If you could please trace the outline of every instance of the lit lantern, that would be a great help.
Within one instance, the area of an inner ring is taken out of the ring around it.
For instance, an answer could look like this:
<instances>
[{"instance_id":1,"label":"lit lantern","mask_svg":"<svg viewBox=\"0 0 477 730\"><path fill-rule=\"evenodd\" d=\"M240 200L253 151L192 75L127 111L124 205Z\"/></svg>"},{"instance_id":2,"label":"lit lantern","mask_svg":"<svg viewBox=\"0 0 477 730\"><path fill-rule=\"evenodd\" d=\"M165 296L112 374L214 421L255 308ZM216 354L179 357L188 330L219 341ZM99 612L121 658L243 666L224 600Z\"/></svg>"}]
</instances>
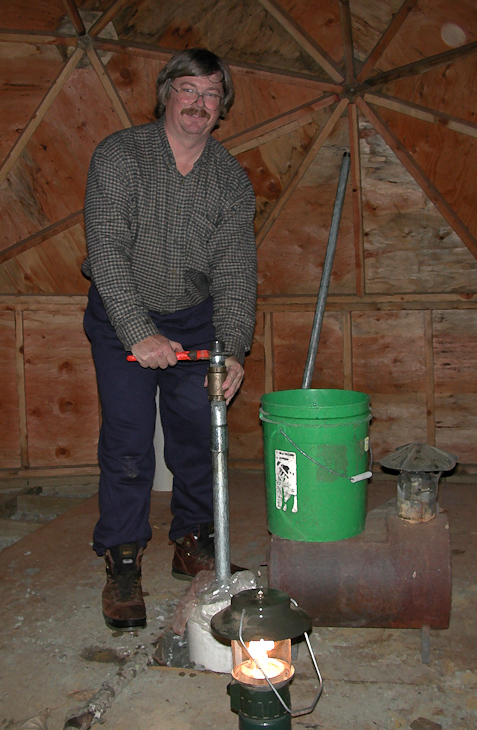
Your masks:
<instances>
[{"instance_id":1,"label":"lit lantern","mask_svg":"<svg viewBox=\"0 0 477 730\"><path fill-rule=\"evenodd\" d=\"M250 730L260 728L268 728L276 730L291 730L291 718L312 712L321 694L322 680L310 643L308 635L312 625L310 616L297 606L286 593L278 590L261 588L242 591L232 597L231 605L215 615L211 622L212 630L219 638L231 640L233 661L232 680L228 687L231 703L231 709L239 714L239 730ZM304 635L319 682L318 694L311 706L299 710L291 710L289 685L295 671L291 661L291 639Z\"/></svg>"}]
</instances>

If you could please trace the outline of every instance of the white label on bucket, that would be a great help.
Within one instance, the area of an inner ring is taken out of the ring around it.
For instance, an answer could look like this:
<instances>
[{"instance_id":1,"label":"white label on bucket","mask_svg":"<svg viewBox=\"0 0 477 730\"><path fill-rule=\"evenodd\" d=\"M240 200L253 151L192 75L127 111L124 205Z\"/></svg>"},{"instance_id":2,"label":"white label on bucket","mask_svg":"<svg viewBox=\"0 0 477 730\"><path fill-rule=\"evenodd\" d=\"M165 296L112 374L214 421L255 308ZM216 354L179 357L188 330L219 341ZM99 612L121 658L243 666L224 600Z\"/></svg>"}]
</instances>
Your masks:
<instances>
[{"instance_id":1,"label":"white label on bucket","mask_svg":"<svg viewBox=\"0 0 477 730\"><path fill-rule=\"evenodd\" d=\"M297 512L298 508L297 503L297 486L296 463L296 453L278 450L275 450L275 464L276 486L276 507L286 512L289 499L293 496L293 501L292 512Z\"/></svg>"},{"instance_id":2,"label":"white label on bucket","mask_svg":"<svg viewBox=\"0 0 477 730\"><path fill-rule=\"evenodd\" d=\"M367 435L364 440L364 448L365 452L368 452L369 450L369 438Z\"/></svg>"}]
</instances>

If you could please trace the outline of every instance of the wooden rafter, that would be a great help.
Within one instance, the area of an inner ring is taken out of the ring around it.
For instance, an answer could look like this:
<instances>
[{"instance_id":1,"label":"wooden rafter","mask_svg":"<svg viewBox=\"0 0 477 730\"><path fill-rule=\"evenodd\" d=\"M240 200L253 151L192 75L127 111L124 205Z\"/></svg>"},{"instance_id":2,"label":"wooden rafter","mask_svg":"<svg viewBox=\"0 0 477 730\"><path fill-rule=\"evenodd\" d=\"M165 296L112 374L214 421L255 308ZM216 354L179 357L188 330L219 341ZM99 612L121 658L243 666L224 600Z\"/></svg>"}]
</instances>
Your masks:
<instances>
[{"instance_id":1,"label":"wooden rafter","mask_svg":"<svg viewBox=\"0 0 477 730\"><path fill-rule=\"evenodd\" d=\"M345 390L353 390L353 359L352 336L352 329L351 312L344 311L342 314L342 325L343 347L343 386Z\"/></svg>"},{"instance_id":2,"label":"wooden rafter","mask_svg":"<svg viewBox=\"0 0 477 730\"><path fill-rule=\"evenodd\" d=\"M272 392L274 389L274 362L273 339L273 312L264 312L263 316L264 318L264 345L265 367L265 371L264 375L265 381L265 392Z\"/></svg>"},{"instance_id":3,"label":"wooden rafter","mask_svg":"<svg viewBox=\"0 0 477 730\"><path fill-rule=\"evenodd\" d=\"M427 431L427 443L432 446L436 445L435 405L435 389L434 366L433 333L433 315L432 311L428 310L424 312L424 331L425 345L426 399Z\"/></svg>"},{"instance_id":4,"label":"wooden rafter","mask_svg":"<svg viewBox=\"0 0 477 730\"><path fill-rule=\"evenodd\" d=\"M93 25L90 28L88 34L91 38L96 38L114 18L127 1L128 0L114 0Z\"/></svg>"},{"instance_id":5,"label":"wooden rafter","mask_svg":"<svg viewBox=\"0 0 477 730\"><path fill-rule=\"evenodd\" d=\"M259 248L288 201L293 194L314 160L323 145L328 138L345 109L349 104L348 99L342 99L337 106L324 126L316 135L309 149L297 170L294 176L291 180L259 231L256 237L257 248Z\"/></svg>"},{"instance_id":6,"label":"wooden rafter","mask_svg":"<svg viewBox=\"0 0 477 730\"><path fill-rule=\"evenodd\" d=\"M133 127L133 123L126 107L110 77L106 67L101 62L95 49L91 48L87 52L88 57L102 84L121 122L125 128Z\"/></svg>"},{"instance_id":7,"label":"wooden rafter","mask_svg":"<svg viewBox=\"0 0 477 730\"><path fill-rule=\"evenodd\" d=\"M5 159L0 169L0 185L4 181L9 172L25 148L34 133L66 82L78 64L84 53L83 49L77 48L64 66L33 115L16 142Z\"/></svg>"},{"instance_id":8,"label":"wooden rafter","mask_svg":"<svg viewBox=\"0 0 477 730\"><path fill-rule=\"evenodd\" d=\"M259 0L260 3L275 19L294 39L306 53L316 61L326 72L335 81L339 82L343 81L343 75L331 57L304 31L284 9L273 0Z\"/></svg>"},{"instance_id":9,"label":"wooden rafter","mask_svg":"<svg viewBox=\"0 0 477 730\"><path fill-rule=\"evenodd\" d=\"M25 369L23 313L21 310L15 310L15 359L19 422L20 452L20 461L23 468L28 468L29 464L28 455L28 436L27 421L26 398Z\"/></svg>"},{"instance_id":10,"label":"wooden rafter","mask_svg":"<svg viewBox=\"0 0 477 730\"><path fill-rule=\"evenodd\" d=\"M364 63L357 76L358 83L364 82L392 41L411 11L419 0L405 0L398 12L394 15L390 24L373 49Z\"/></svg>"},{"instance_id":11,"label":"wooden rafter","mask_svg":"<svg viewBox=\"0 0 477 730\"><path fill-rule=\"evenodd\" d=\"M345 80L347 84L351 84L355 78L354 56L352 30L351 14L349 0L339 0L340 23L341 27L345 66Z\"/></svg>"},{"instance_id":12,"label":"wooden rafter","mask_svg":"<svg viewBox=\"0 0 477 730\"><path fill-rule=\"evenodd\" d=\"M124 54L134 57L139 57L148 58L161 61L166 64L171 58L174 52L165 47L159 46L153 46L143 43L111 39L94 39L94 49L108 52Z\"/></svg>"},{"instance_id":13,"label":"wooden rafter","mask_svg":"<svg viewBox=\"0 0 477 730\"><path fill-rule=\"evenodd\" d=\"M360 97L356 102L362 112L393 151L406 169L416 181L456 233L466 245L475 258L477 258L477 240L473 237L468 228L417 163L407 149L379 115Z\"/></svg>"},{"instance_id":14,"label":"wooden rafter","mask_svg":"<svg viewBox=\"0 0 477 730\"><path fill-rule=\"evenodd\" d=\"M22 30L14 30L0 29L0 42L15 43L24 43L38 45L53 45L76 46L78 41L78 36L66 36L55 33L46 34L43 32L34 30L26 32Z\"/></svg>"},{"instance_id":15,"label":"wooden rafter","mask_svg":"<svg viewBox=\"0 0 477 730\"><path fill-rule=\"evenodd\" d=\"M359 135L359 125L358 110L355 104L350 104L348 108L349 134L350 145L351 163L352 195L353 213L353 233L355 258L356 293L360 296L364 295L365 291L364 250L362 204L362 192Z\"/></svg>"},{"instance_id":16,"label":"wooden rafter","mask_svg":"<svg viewBox=\"0 0 477 730\"><path fill-rule=\"evenodd\" d=\"M60 233L73 227L73 226L83 222L83 211L81 210L68 216L65 218L20 241L6 248L0 252L0 265L17 256L52 238Z\"/></svg>"},{"instance_id":17,"label":"wooden rafter","mask_svg":"<svg viewBox=\"0 0 477 730\"><path fill-rule=\"evenodd\" d=\"M312 122L314 112L327 107L339 100L335 95L328 95L302 105L285 113L269 119L262 123L258 124L222 141L225 146L234 156L287 134Z\"/></svg>"},{"instance_id":18,"label":"wooden rafter","mask_svg":"<svg viewBox=\"0 0 477 730\"><path fill-rule=\"evenodd\" d=\"M367 87L379 86L402 78L406 78L421 74L440 66L452 63L477 53L477 41L472 43L432 56L390 70L371 77L366 80L365 85Z\"/></svg>"},{"instance_id":19,"label":"wooden rafter","mask_svg":"<svg viewBox=\"0 0 477 730\"><path fill-rule=\"evenodd\" d=\"M471 136L477 137L477 124L436 110L382 94L377 94L367 93L363 97L367 103L371 103L381 107L400 112L409 116L432 123L442 125L457 132Z\"/></svg>"},{"instance_id":20,"label":"wooden rafter","mask_svg":"<svg viewBox=\"0 0 477 730\"><path fill-rule=\"evenodd\" d=\"M284 80L290 84L291 79L296 85L307 85L311 83L318 89L325 91L338 93L342 91L342 86L317 77L311 74L268 67L256 64L251 64L225 58L226 62L233 71L238 74L276 81ZM94 49L117 53L122 53L132 56L155 59L167 63L174 52L164 47L157 46L153 47L147 44L116 40L98 40L94 42Z\"/></svg>"},{"instance_id":21,"label":"wooden rafter","mask_svg":"<svg viewBox=\"0 0 477 730\"><path fill-rule=\"evenodd\" d=\"M75 30L79 36L85 35L86 31L83 21L79 13L75 0L62 0L65 6L68 14Z\"/></svg>"}]
</instances>

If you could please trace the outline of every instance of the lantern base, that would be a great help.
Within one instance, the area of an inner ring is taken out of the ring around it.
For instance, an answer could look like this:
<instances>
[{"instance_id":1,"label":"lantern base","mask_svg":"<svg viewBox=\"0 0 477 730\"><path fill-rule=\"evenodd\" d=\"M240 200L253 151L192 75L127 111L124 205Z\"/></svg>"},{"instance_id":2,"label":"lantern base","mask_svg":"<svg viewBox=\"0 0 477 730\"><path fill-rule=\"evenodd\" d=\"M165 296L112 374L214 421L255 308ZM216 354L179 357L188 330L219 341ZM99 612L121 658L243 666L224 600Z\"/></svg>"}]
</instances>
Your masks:
<instances>
[{"instance_id":1,"label":"lantern base","mask_svg":"<svg viewBox=\"0 0 477 730\"><path fill-rule=\"evenodd\" d=\"M277 730L291 730L291 716L280 702L274 691L269 688L247 686L232 680L227 689L231 700L231 709L239 715L239 730L258 730L262 729ZM275 688L277 692L288 707L290 706L290 698L289 683L287 682L280 687Z\"/></svg>"}]
</instances>

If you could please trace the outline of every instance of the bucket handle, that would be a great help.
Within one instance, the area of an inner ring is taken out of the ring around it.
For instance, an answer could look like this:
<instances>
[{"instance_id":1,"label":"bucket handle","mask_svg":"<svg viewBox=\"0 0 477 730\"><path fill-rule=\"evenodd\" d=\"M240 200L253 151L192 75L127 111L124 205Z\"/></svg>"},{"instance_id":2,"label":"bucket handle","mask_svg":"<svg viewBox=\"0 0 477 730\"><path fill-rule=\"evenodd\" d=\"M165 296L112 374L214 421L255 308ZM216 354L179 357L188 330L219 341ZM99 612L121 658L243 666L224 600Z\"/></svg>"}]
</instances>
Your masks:
<instances>
[{"instance_id":1,"label":"bucket handle","mask_svg":"<svg viewBox=\"0 0 477 730\"><path fill-rule=\"evenodd\" d=\"M318 466L328 472L340 477L347 479L352 483L355 483L372 477L372 473L371 469L372 465L372 456L371 445L370 448L370 459L368 471L355 475L350 477L344 474L335 471L318 462L306 453L285 433L283 429L280 429L280 433L304 456Z\"/></svg>"}]
</instances>

